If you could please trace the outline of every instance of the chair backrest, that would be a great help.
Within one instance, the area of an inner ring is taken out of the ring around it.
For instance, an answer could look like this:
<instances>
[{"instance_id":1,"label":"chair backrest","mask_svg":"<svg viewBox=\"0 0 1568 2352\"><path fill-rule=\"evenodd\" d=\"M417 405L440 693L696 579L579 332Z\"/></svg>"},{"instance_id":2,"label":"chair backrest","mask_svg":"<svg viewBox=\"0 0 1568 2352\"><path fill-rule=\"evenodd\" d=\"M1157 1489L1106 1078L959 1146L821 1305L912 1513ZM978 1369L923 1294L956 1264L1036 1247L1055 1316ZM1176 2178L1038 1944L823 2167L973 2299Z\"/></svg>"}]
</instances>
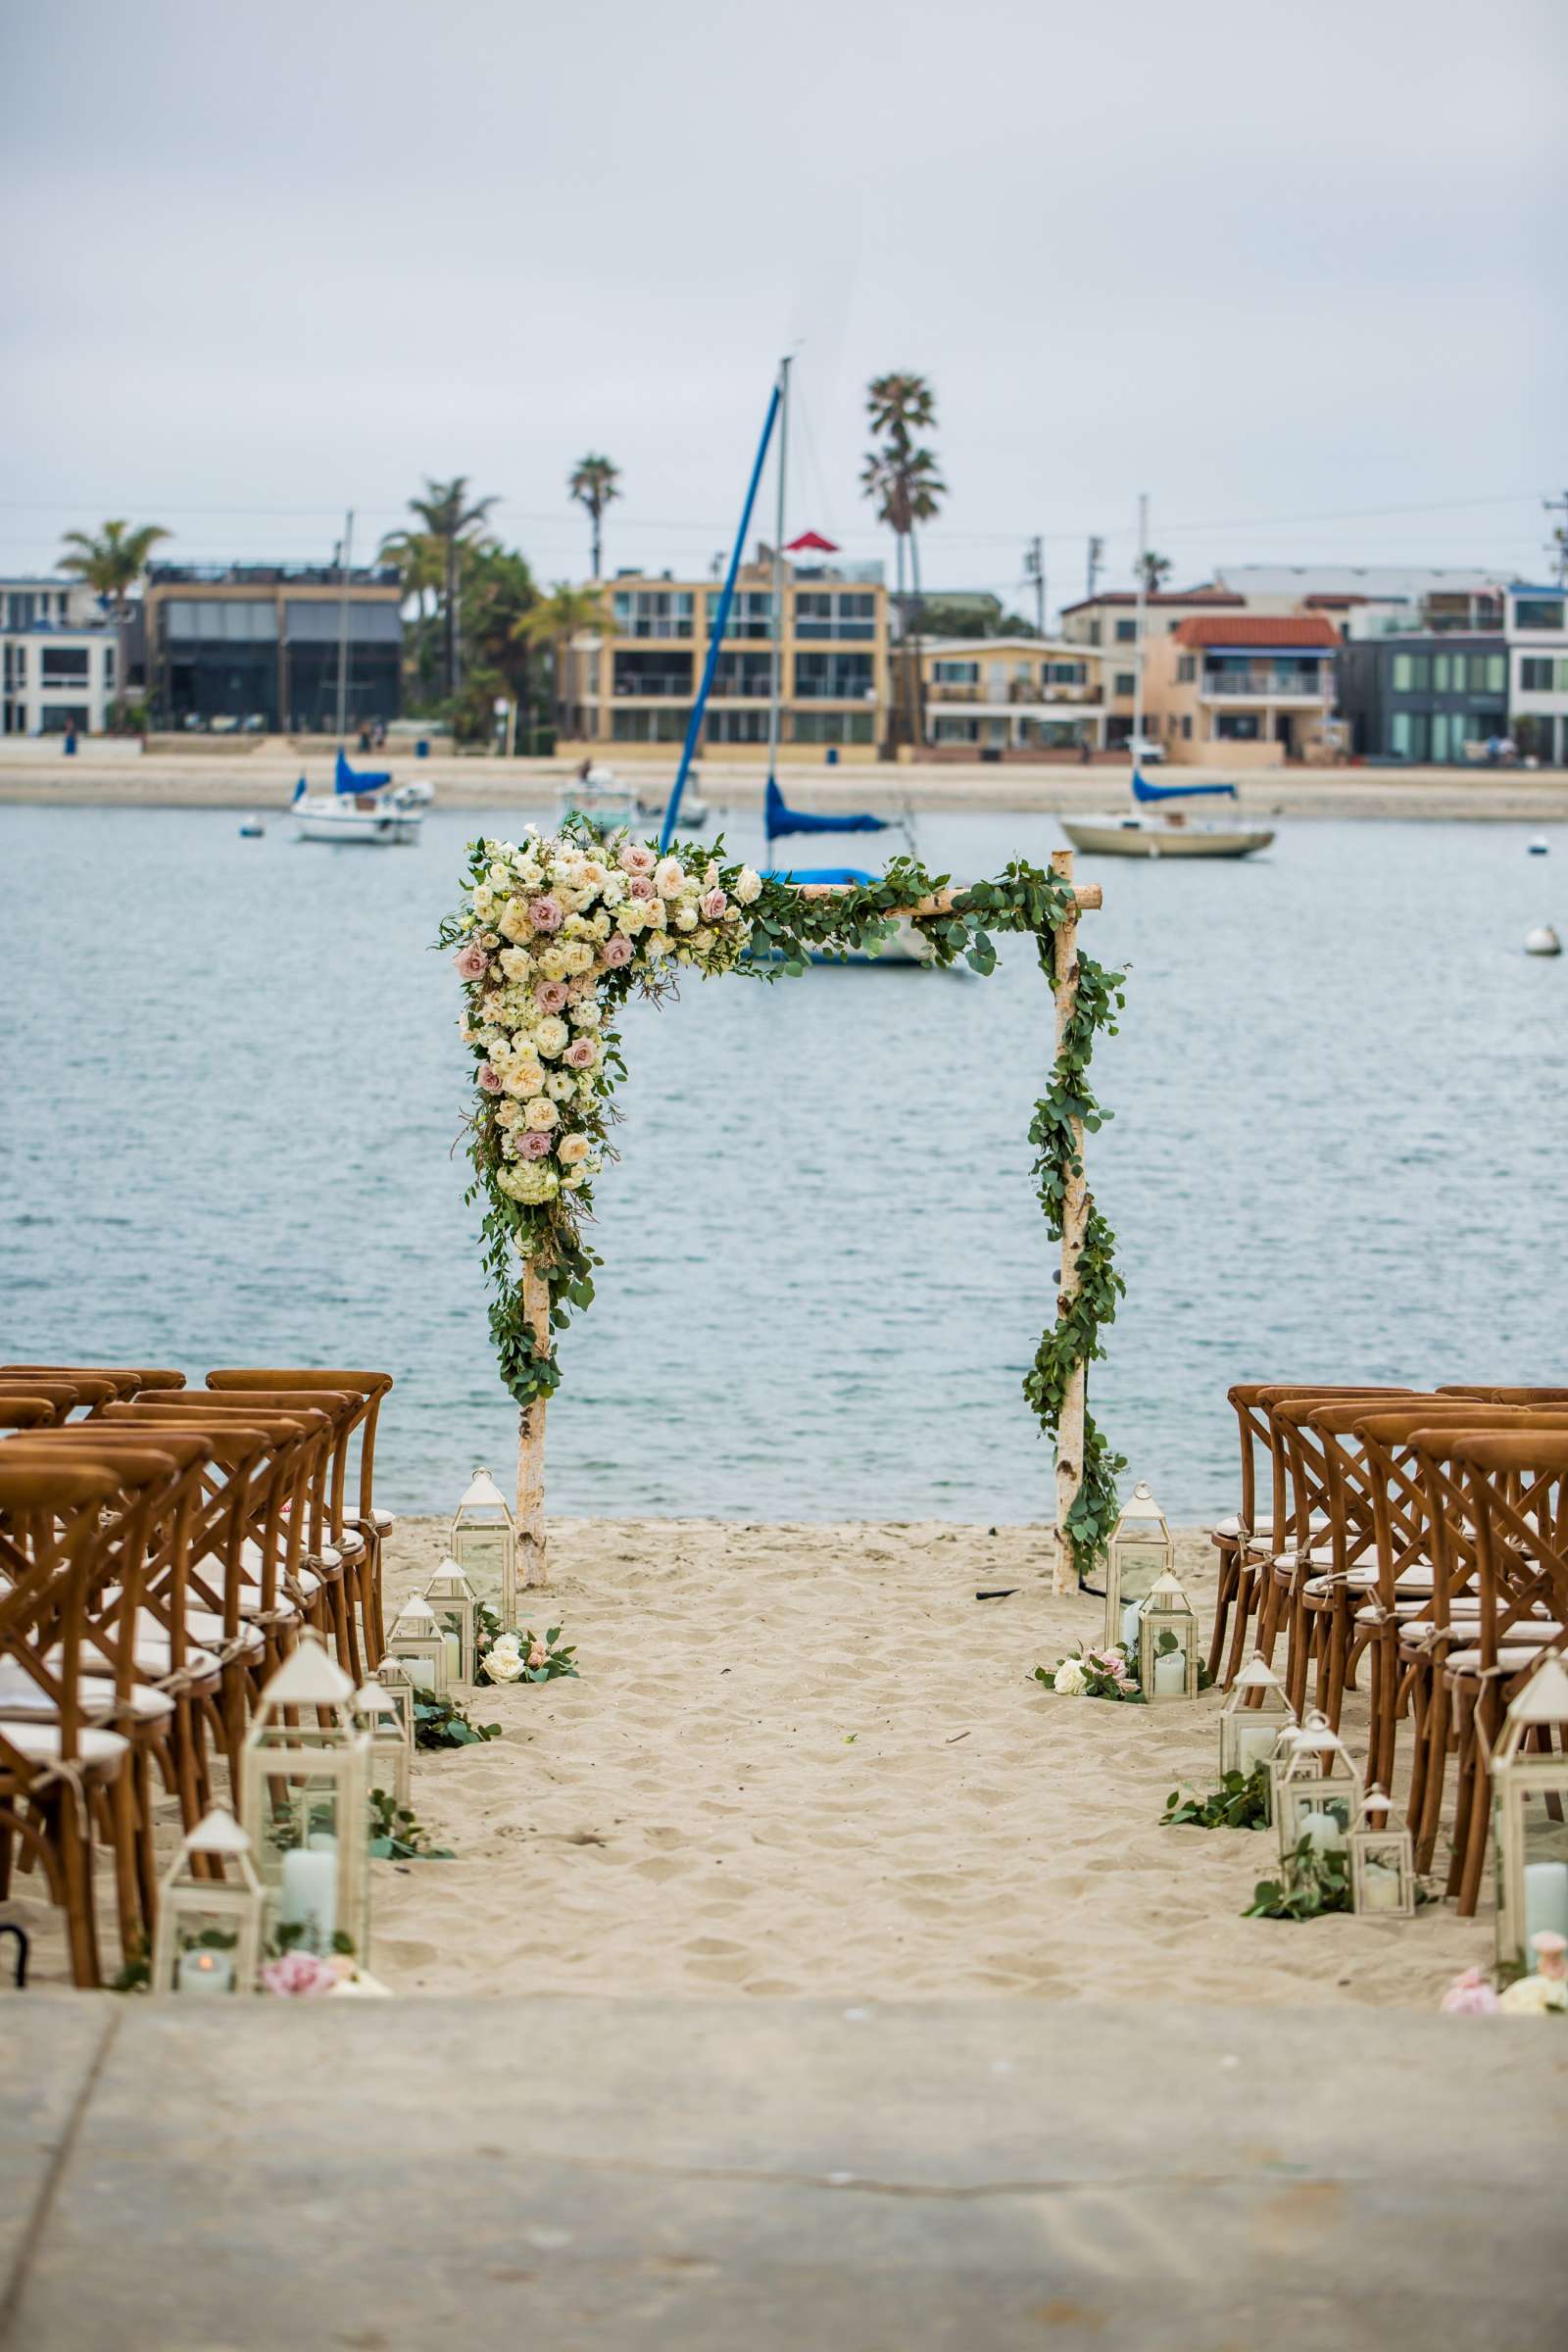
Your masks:
<instances>
[{"instance_id":1,"label":"chair backrest","mask_svg":"<svg viewBox=\"0 0 1568 2352\"><path fill-rule=\"evenodd\" d=\"M1269 1419L1269 1400L1281 1396L1314 1396L1331 1397L1370 1393L1359 1385L1270 1382L1234 1384L1227 1392L1229 1401L1238 1415L1242 1455L1242 1494L1239 1515L1244 1540L1254 1535L1258 1522L1257 1455L1262 1454L1266 1475L1264 1482L1277 1550L1284 1547L1283 1502L1276 1508L1276 1438ZM1400 1395L1407 1390L1378 1391L1371 1393Z\"/></svg>"},{"instance_id":2,"label":"chair backrest","mask_svg":"<svg viewBox=\"0 0 1568 2352\"><path fill-rule=\"evenodd\" d=\"M370 1370L226 1368L208 1373L207 1388L217 1391L280 1388L306 1392L317 1388L359 1396L362 1406L344 1435L341 1456L335 1467L331 1508L334 1534L343 1533L346 1480L351 1439L357 1430L359 1438L359 1518L368 1533L372 1524L374 1445L380 1402L395 1385L391 1375Z\"/></svg>"},{"instance_id":3,"label":"chair backrest","mask_svg":"<svg viewBox=\"0 0 1568 2352\"><path fill-rule=\"evenodd\" d=\"M1449 1438L1435 1432L1416 1440L1423 1453L1445 1461L1463 1480L1474 1529L1480 1603L1478 1637L1483 1681L1503 1680L1508 1670L1501 1653L1517 1642L1532 1658L1543 1642L1532 1627L1542 1615L1558 1625L1568 1624L1568 1421L1551 1426L1467 1433Z\"/></svg>"},{"instance_id":4,"label":"chair backrest","mask_svg":"<svg viewBox=\"0 0 1568 2352\"><path fill-rule=\"evenodd\" d=\"M144 1390L178 1390L184 1387L184 1374L171 1368L31 1364L10 1364L0 1366L0 1379L18 1373L74 1380L82 1379L109 1382L120 1396L130 1396Z\"/></svg>"}]
</instances>

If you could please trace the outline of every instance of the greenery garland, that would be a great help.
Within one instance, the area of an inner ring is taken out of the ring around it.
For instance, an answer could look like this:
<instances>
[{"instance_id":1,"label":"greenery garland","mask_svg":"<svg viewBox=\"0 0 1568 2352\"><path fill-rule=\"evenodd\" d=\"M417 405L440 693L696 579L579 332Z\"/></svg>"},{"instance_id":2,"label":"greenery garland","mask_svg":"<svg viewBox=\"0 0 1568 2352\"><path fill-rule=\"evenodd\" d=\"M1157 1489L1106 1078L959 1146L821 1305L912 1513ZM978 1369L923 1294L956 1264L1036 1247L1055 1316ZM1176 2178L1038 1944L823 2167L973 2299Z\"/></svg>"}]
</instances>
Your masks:
<instances>
[{"instance_id":1,"label":"greenery garland","mask_svg":"<svg viewBox=\"0 0 1568 2352\"><path fill-rule=\"evenodd\" d=\"M546 1277L553 1333L592 1302L598 1255L582 1239L581 1220L593 1211L590 1183L538 1204L514 1198L497 1183L506 1166L494 1097L481 1092L469 1118L470 1204L483 1200L483 1259L491 1290L489 1324L503 1382L519 1408L554 1395L562 1377L556 1348L539 1348L526 1316L519 1259ZM803 973L811 959L879 952L894 938L902 912L948 890L950 878L900 857L879 879L810 898L785 881L725 864L721 840L709 850L683 845L675 853L694 873L701 866L734 895L744 874L750 956L725 962L722 942L708 964L770 981ZM1125 978L1079 950L1076 1004L1029 1125L1036 1192L1052 1239L1060 1244L1068 1180L1080 1171L1074 1129L1095 1133L1109 1115L1097 1102L1088 1078L1097 1037L1115 1033ZM996 969L995 932L1032 933L1043 973L1052 983L1055 928L1077 916L1070 882L1049 870L1015 859L1000 877L957 891L949 909L912 918L933 961L944 968L961 959L982 976ZM1044 1435L1054 1444L1070 1380L1077 1366L1103 1356L1102 1336L1126 1288L1114 1265L1114 1235L1090 1195L1076 1293L1043 1335L1022 1386ZM1085 1411L1082 1483L1066 1526L1080 1583L1102 1553L1117 1515L1116 1478L1125 1465ZM604 1118L613 1119L612 1091L625 1072L612 1016L632 991L658 1000L674 993L675 973L639 962L599 976L597 986L606 1018L597 1085ZM443 922L436 945L459 949L477 932L472 897L510 845L482 840L469 845L466 906ZM564 827L564 839L597 854L602 845L580 817Z\"/></svg>"}]
</instances>

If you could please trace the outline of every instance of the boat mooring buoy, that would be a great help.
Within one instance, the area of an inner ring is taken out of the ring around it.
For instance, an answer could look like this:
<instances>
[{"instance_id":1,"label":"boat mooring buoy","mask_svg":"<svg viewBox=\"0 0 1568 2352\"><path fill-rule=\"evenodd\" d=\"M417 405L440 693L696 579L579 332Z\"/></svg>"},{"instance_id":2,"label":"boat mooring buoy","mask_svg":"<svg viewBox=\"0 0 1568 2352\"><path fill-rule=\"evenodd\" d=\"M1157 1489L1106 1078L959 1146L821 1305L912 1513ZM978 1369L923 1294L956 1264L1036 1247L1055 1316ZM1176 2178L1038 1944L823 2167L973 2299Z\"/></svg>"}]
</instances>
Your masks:
<instances>
[{"instance_id":1,"label":"boat mooring buoy","mask_svg":"<svg viewBox=\"0 0 1568 2352\"><path fill-rule=\"evenodd\" d=\"M1562 954L1562 942L1556 930L1549 923L1535 927L1527 933L1524 942L1524 952L1528 955L1540 956L1555 956Z\"/></svg>"},{"instance_id":2,"label":"boat mooring buoy","mask_svg":"<svg viewBox=\"0 0 1568 2352\"><path fill-rule=\"evenodd\" d=\"M1530 856L1537 857L1544 857L1549 854L1549 844L1544 837L1538 836L1531 838L1527 846L1527 851Z\"/></svg>"}]
</instances>

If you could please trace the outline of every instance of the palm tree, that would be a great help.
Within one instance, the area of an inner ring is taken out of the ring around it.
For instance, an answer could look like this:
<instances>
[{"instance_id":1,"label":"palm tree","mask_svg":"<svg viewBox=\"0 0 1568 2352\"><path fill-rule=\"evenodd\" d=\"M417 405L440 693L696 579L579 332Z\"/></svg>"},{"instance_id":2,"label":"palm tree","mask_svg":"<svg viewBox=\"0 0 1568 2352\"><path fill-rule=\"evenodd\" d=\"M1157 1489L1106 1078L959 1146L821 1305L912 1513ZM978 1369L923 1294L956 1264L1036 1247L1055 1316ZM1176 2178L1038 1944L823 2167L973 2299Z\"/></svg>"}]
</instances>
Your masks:
<instances>
[{"instance_id":1,"label":"palm tree","mask_svg":"<svg viewBox=\"0 0 1568 2352\"><path fill-rule=\"evenodd\" d=\"M590 453L576 463L568 478L568 496L583 506L592 520L592 577L597 580L602 576L602 519L607 507L619 497L619 470L607 457Z\"/></svg>"},{"instance_id":2,"label":"palm tree","mask_svg":"<svg viewBox=\"0 0 1568 2352\"><path fill-rule=\"evenodd\" d=\"M441 553L444 690L449 697L456 696L460 684L459 585L462 551L480 545L480 530L497 500L494 496L469 499L467 477L459 475L446 484L426 477L425 496L407 502L427 535L438 543Z\"/></svg>"},{"instance_id":3,"label":"palm tree","mask_svg":"<svg viewBox=\"0 0 1568 2352\"><path fill-rule=\"evenodd\" d=\"M433 648L430 641L431 625L446 576L445 554L440 542L430 533L403 529L382 537L377 560L394 564L400 572L405 599L414 602L415 613L413 628L413 672L422 696L433 691Z\"/></svg>"},{"instance_id":4,"label":"palm tree","mask_svg":"<svg viewBox=\"0 0 1568 2352\"><path fill-rule=\"evenodd\" d=\"M569 732L564 724L566 670L565 654L572 638L581 631L603 624L605 613L604 595L593 587L579 588L558 581L547 595L514 622L513 634L531 644L549 647L552 666L552 688L556 724L562 733Z\"/></svg>"},{"instance_id":5,"label":"palm tree","mask_svg":"<svg viewBox=\"0 0 1568 2352\"><path fill-rule=\"evenodd\" d=\"M141 580L152 548L172 535L161 526L143 525L133 530L125 519L111 519L97 535L74 529L63 534L63 543L70 552L58 559L56 567L77 578L97 592L119 621L125 619L127 592Z\"/></svg>"},{"instance_id":6,"label":"palm tree","mask_svg":"<svg viewBox=\"0 0 1568 2352\"><path fill-rule=\"evenodd\" d=\"M878 517L896 533L898 590L902 600L905 584L905 542L917 607L921 592L915 525L935 519L947 490L932 450L914 445L913 432L936 425L935 395L926 379L909 371L892 371L872 380L867 387L866 411L873 432L882 436L882 446L868 455L861 475L862 492L876 502Z\"/></svg>"},{"instance_id":7,"label":"palm tree","mask_svg":"<svg viewBox=\"0 0 1568 2352\"><path fill-rule=\"evenodd\" d=\"M1156 595L1173 568L1172 560L1152 550L1146 550L1138 562L1146 593L1150 595Z\"/></svg>"}]
</instances>

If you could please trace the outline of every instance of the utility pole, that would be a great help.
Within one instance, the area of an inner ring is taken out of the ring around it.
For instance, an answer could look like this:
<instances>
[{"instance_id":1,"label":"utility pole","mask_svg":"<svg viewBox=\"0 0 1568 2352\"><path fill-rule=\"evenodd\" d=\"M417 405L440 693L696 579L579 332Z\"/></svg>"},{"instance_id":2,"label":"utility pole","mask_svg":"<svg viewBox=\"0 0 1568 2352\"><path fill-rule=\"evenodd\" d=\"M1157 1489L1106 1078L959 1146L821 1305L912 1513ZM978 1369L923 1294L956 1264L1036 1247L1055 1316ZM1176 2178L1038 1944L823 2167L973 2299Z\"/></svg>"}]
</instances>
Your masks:
<instances>
[{"instance_id":1,"label":"utility pole","mask_svg":"<svg viewBox=\"0 0 1568 2352\"><path fill-rule=\"evenodd\" d=\"M1087 556L1087 598L1092 601L1096 593L1099 572L1103 558L1104 544L1102 537L1095 535L1089 538Z\"/></svg>"},{"instance_id":2,"label":"utility pole","mask_svg":"<svg viewBox=\"0 0 1568 2352\"><path fill-rule=\"evenodd\" d=\"M1149 500L1146 492L1140 495L1138 505L1138 553L1133 736L1133 768L1136 776L1141 740L1144 730L1144 644L1147 586L1148 521Z\"/></svg>"},{"instance_id":3,"label":"utility pole","mask_svg":"<svg viewBox=\"0 0 1568 2352\"><path fill-rule=\"evenodd\" d=\"M340 749L344 747L346 732L347 705L350 580L354 516L352 509L346 514L345 532L340 551L341 591L337 684L337 735Z\"/></svg>"},{"instance_id":4,"label":"utility pole","mask_svg":"<svg viewBox=\"0 0 1568 2352\"><path fill-rule=\"evenodd\" d=\"M1042 639L1046 634L1047 583L1043 554L1043 538L1037 534L1025 550L1023 564L1025 576L1034 582L1037 612L1037 630Z\"/></svg>"},{"instance_id":5,"label":"utility pole","mask_svg":"<svg viewBox=\"0 0 1568 2352\"><path fill-rule=\"evenodd\" d=\"M1568 489L1565 489L1561 498L1557 500L1544 499L1542 504L1548 514L1563 514L1564 522L1552 526L1547 551L1555 565L1558 585L1568 588Z\"/></svg>"}]
</instances>

